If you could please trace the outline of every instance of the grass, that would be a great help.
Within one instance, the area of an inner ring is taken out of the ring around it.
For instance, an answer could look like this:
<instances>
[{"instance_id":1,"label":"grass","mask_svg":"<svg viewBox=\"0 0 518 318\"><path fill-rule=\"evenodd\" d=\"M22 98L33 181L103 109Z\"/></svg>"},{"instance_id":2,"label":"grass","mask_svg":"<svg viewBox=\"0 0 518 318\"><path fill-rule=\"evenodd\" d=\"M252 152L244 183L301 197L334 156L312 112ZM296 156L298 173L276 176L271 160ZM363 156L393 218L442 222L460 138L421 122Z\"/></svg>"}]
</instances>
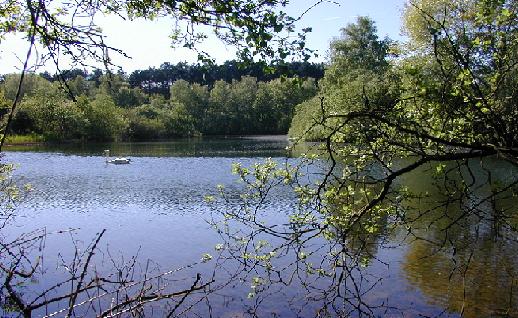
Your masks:
<instances>
[{"instance_id":1,"label":"grass","mask_svg":"<svg viewBox=\"0 0 518 318\"><path fill-rule=\"evenodd\" d=\"M30 134L26 135L8 135L6 139L6 144L11 145L28 144L45 142L46 141L43 135L33 134Z\"/></svg>"}]
</instances>

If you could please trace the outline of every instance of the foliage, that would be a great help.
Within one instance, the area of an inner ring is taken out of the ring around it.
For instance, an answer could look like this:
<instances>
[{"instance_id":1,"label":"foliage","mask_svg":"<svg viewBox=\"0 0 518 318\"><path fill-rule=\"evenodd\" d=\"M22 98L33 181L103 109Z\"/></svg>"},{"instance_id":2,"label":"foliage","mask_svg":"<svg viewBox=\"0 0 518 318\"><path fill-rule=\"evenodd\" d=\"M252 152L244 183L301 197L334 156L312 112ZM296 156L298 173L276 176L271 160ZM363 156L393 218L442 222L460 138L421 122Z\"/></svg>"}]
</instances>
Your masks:
<instances>
[{"instance_id":1,"label":"foliage","mask_svg":"<svg viewBox=\"0 0 518 318\"><path fill-rule=\"evenodd\" d=\"M394 188L396 180L403 175L432 162L446 162L491 156L497 154L512 162L516 162L515 102L516 55L518 28L515 17L517 8L514 2L496 2L475 1L464 7L464 1L457 2L431 1L410 1L405 17L413 41L401 59L389 60L385 49L383 58L367 58L368 63L362 64L357 50L347 48L365 47L365 56L381 56L377 53L383 45L373 33L376 29L363 18L345 29L347 36L333 43L333 48L345 48L341 54L336 53L322 83L322 100L298 106L291 133L303 138L317 138L325 141L324 151L332 163L332 168L322 182L318 196L327 201L329 195L348 217L343 225L346 229L367 219L371 219L391 192L404 196L409 194ZM360 189L364 199L360 201L348 199L347 188ZM369 25L370 32L361 37L353 36L354 32ZM336 180L332 170L339 167L343 171ZM401 164L401 158L413 158L408 164ZM368 38L367 44L361 41Z\"/></svg>"},{"instance_id":2,"label":"foliage","mask_svg":"<svg viewBox=\"0 0 518 318\"><path fill-rule=\"evenodd\" d=\"M9 144L14 145L19 144L23 144L40 143L46 141L45 137L43 135L39 135L32 133L34 134L24 135L11 135L7 137L6 142Z\"/></svg>"},{"instance_id":3,"label":"foliage","mask_svg":"<svg viewBox=\"0 0 518 318\"><path fill-rule=\"evenodd\" d=\"M227 61L220 65L214 64L197 64L191 65L181 62L175 65L168 63L164 63L158 68L150 68L146 70L137 70L128 75L128 82L132 88L139 88L144 92L148 94L160 94L169 99L170 88L171 84L179 80L184 80L190 83L196 83L213 88L216 82L220 81L231 82L234 80L240 81L242 77L247 76L255 77L258 81L263 82L270 81L284 76L321 79L323 75L323 64L304 62L288 62L272 64L267 64L263 62L250 62L246 63L233 60Z\"/></svg>"},{"instance_id":4,"label":"foliage","mask_svg":"<svg viewBox=\"0 0 518 318\"><path fill-rule=\"evenodd\" d=\"M321 121L322 113L320 99L317 95L311 99L297 105L296 106L294 112L294 116L290 125L288 135L293 139L301 139L309 141L318 140L325 135L323 131L324 128L313 124Z\"/></svg>"},{"instance_id":5,"label":"foliage","mask_svg":"<svg viewBox=\"0 0 518 318\"><path fill-rule=\"evenodd\" d=\"M92 101L83 98L78 104L78 106L84 113L84 115L88 123L86 127L86 136L91 139L96 140L108 140L117 139L126 128L127 122L121 109L117 107L111 97L105 94L98 93Z\"/></svg>"},{"instance_id":6,"label":"foliage","mask_svg":"<svg viewBox=\"0 0 518 318\"><path fill-rule=\"evenodd\" d=\"M28 80L23 88L22 100L14 115L11 125L12 132L19 135L39 134L49 141L80 140L149 140L198 135L249 134L272 134L285 133L291 121L295 105L313 96L316 92L316 82L312 79L278 79L267 82L258 82L256 78L246 76L231 83L219 81L211 88L205 85L179 80L171 84L169 98L159 95L147 96L138 88L130 88L124 75L100 75L96 81L78 75L65 83L69 87L63 87L60 82L47 80L35 74L28 74ZM10 74L0 86L1 92L13 90L20 77ZM2 98L4 114L8 114L14 98L13 94L9 93L8 97Z\"/></svg>"},{"instance_id":7,"label":"foliage","mask_svg":"<svg viewBox=\"0 0 518 318\"><path fill-rule=\"evenodd\" d=\"M97 73L86 81L84 73L59 74L59 80L64 89L49 81L48 73L41 77L28 73L33 52L38 50L37 63L52 61L59 71L63 58L68 63L84 66L91 62L102 62L108 69L111 65L110 53L125 53L106 44L102 32L95 24L95 15L112 14L131 19L140 18L153 19L163 15L174 17L178 26L187 28L183 33L177 28L171 38L185 47L191 48L206 36L195 31L196 26L209 26L224 41L238 47L240 59L250 59L256 56L273 60L281 60L292 54L307 60L311 52L305 49L305 34L311 29L304 29L295 37L294 19L275 9L286 5L288 1L258 1L254 0L220 1L196 1L186 0L163 2L138 1L104 1L65 3L42 0L38 1L10 1L0 6L0 39L11 33L22 34L28 41L29 47L21 74L11 81L8 77L3 90L11 105L2 133L1 149L12 126L24 132L41 132L46 138L60 140L82 138L101 140L115 139L128 131L128 112L133 112L134 122L145 128L151 126L158 131L191 131L191 125L200 126L203 121L191 115L205 111L206 105L198 104L198 108L192 109L183 104L192 100L167 102L161 107L143 95L139 89L125 85L125 80L118 76L108 82ZM1 254L6 256L0 265L2 282L2 304L24 317L41 314L62 315L69 317L93 315L102 317L127 315L144 316L149 302L165 301L164 315L172 316L190 294L206 289L212 281L202 281L198 274L190 288L177 291L177 284L164 277L176 271L151 275L146 265L142 278L138 279L135 258L119 266L112 258L113 271L105 275L94 266L95 256L104 255L97 247L105 231L101 231L87 247L74 245L73 259L68 263L61 257L62 263L57 266L68 274L64 279L47 289L26 294L19 292L21 286L33 279L45 278L46 273L38 258L32 259L34 252L42 252L47 232L43 230L24 234L13 242L2 242ZM208 89L200 84L197 88L208 96ZM199 51L199 59L206 60L208 55ZM202 261L207 261L212 257L207 254ZM159 113L165 120L159 120Z\"/></svg>"},{"instance_id":8,"label":"foliage","mask_svg":"<svg viewBox=\"0 0 518 318\"><path fill-rule=\"evenodd\" d=\"M317 281L318 295L312 299L323 299L322 312L333 309L336 316L376 316L389 310L384 303L373 306L364 301L365 294L377 284L362 274L362 267L377 257L376 250L379 241L388 236L403 237L402 244L418 240L426 242L431 256L440 253L450 258L455 267L450 274L450 279L463 280L463 296L475 294L465 289L474 256L486 257L476 248L490 237L500 245L516 244L516 206L507 202L516 198L518 155L517 148L516 95L518 63L518 6L516 1L443 1L410 0L404 15L411 41L398 47L399 56L391 56L387 40L379 40L373 23L364 17L344 29L344 35L332 43L331 62L321 83L320 95L297 106L290 133L295 139L320 141L297 167L268 162L250 167L235 166L235 170L245 186L239 211L231 206L219 216L218 228L225 234L229 255L240 255L243 262L250 262L250 272L260 273L267 285L282 284L291 279L306 287ZM273 187L289 186L298 197L299 205L286 212L284 222L271 223L262 216L264 203L272 198ZM495 163L506 165L507 175L496 177ZM454 309L463 315L467 300L455 301ZM232 198L222 190L221 197L231 204ZM331 278L328 286L318 280L323 276ZM283 272L275 269L288 262ZM512 285L507 297L514 298ZM515 310L509 303L508 312Z\"/></svg>"},{"instance_id":9,"label":"foliage","mask_svg":"<svg viewBox=\"0 0 518 318\"><path fill-rule=\"evenodd\" d=\"M331 43L331 64L327 67L324 78L320 83L321 93L325 98L323 103L318 98L297 107L290 134L293 137L302 137L307 140L313 140L322 139L334 130L337 120L329 118L324 124L323 118L333 114L337 114L346 109L353 111L357 111L362 108L368 103L367 107L390 107L398 96L399 76L393 72L389 66L388 55L389 39L379 40L376 34L376 28L373 21L365 17L358 17L356 24L351 24L342 30L342 36ZM335 134L343 136L347 132L343 131Z\"/></svg>"},{"instance_id":10,"label":"foliage","mask_svg":"<svg viewBox=\"0 0 518 318\"><path fill-rule=\"evenodd\" d=\"M43 91L51 87L50 83L40 76L33 74L29 74L23 78L24 80L21 86L20 94L20 98L29 97L35 94L37 90ZM18 87L20 80L20 74L8 74L4 76L2 86L5 98L12 101L14 100L18 91Z\"/></svg>"},{"instance_id":11,"label":"foliage","mask_svg":"<svg viewBox=\"0 0 518 318\"><path fill-rule=\"evenodd\" d=\"M239 0L230 2L221 0L197 2L188 0L156 2L133 0L131 1L112 1L80 2L72 4L55 4L50 1L31 2L19 1L11 1L2 6L0 21L0 39L8 34L17 33L27 36L32 48L37 41L40 45L40 57L43 61L50 60L59 67L62 56L67 56L67 62L84 65L93 61L99 61L108 65L112 64L108 52L120 54L125 54L103 42L103 31L95 24L97 15L109 14L131 19L143 18L151 20L166 16L174 18L177 23L170 37L176 45L196 50L196 45L207 37L206 30L210 30L223 42L235 46L241 59L250 60L254 57L279 61L291 55L297 55L307 60L312 53L305 45L305 36L311 29L296 30L295 25L296 19L287 15L281 8L287 5L287 1L251 1ZM200 60L210 60L210 56L205 52L197 51ZM81 19L74 18L81 15Z\"/></svg>"},{"instance_id":12,"label":"foliage","mask_svg":"<svg viewBox=\"0 0 518 318\"><path fill-rule=\"evenodd\" d=\"M34 92L32 97L27 97L23 99L17 114L16 119L13 123L13 127L18 127L23 132L31 132L44 135L46 140L65 140L78 138L82 133L85 123L82 116L81 111L76 104L66 99L65 95L55 87L49 87L50 89L43 87L39 87ZM34 126L30 130L23 126L29 123Z\"/></svg>"},{"instance_id":13,"label":"foliage","mask_svg":"<svg viewBox=\"0 0 518 318\"><path fill-rule=\"evenodd\" d=\"M228 120L229 115L229 111L228 107L231 102L231 84L228 83L222 80L215 82L213 89L210 92L208 107L207 112L207 118L211 118L205 123L205 127L212 133L218 135L222 135L227 134L229 130L228 130L227 126L223 124Z\"/></svg>"},{"instance_id":14,"label":"foliage","mask_svg":"<svg viewBox=\"0 0 518 318\"><path fill-rule=\"evenodd\" d=\"M377 29L373 20L366 17L358 17L354 24L350 24L341 30L341 36L337 39L331 42L331 54L330 58L332 66L326 73L328 79L333 76L339 77L339 75L334 74L333 70L343 70L362 69L376 71L383 71L388 65L387 57L391 41L387 38L379 40L377 34Z\"/></svg>"}]
</instances>

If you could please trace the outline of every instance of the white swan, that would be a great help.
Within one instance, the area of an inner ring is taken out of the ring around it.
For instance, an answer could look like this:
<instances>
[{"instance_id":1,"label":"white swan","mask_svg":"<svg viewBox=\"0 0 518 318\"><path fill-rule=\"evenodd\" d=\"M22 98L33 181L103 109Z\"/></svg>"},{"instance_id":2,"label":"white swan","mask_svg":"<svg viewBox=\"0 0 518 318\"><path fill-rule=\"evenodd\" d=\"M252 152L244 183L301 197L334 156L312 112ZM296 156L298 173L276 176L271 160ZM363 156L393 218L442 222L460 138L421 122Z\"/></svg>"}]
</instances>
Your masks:
<instances>
[{"instance_id":1,"label":"white swan","mask_svg":"<svg viewBox=\"0 0 518 318\"><path fill-rule=\"evenodd\" d=\"M109 160L109 156L110 150L104 150L104 152L106 159L106 163L117 164L129 164L131 161L131 159L127 158L120 157Z\"/></svg>"}]
</instances>

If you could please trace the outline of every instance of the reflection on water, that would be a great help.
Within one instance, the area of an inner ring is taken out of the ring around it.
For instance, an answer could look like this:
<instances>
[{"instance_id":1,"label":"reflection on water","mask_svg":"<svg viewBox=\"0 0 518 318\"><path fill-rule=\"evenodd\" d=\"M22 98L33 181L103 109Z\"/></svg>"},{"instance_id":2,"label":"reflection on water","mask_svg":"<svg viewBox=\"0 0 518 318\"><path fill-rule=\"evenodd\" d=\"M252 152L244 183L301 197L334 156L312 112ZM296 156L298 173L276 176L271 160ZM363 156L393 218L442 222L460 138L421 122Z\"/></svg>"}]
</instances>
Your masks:
<instances>
[{"instance_id":1,"label":"reflection on water","mask_svg":"<svg viewBox=\"0 0 518 318\"><path fill-rule=\"evenodd\" d=\"M419 238L411 241L401 268L409 284L425 295L430 304L443 307L449 313L460 313L466 317L518 317L518 244L516 228L518 208L512 186L518 172L512 165L496 160L486 160L485 162L471 161L467 167L462 168L460 173L450 175L450 179L431 179L428 184L422 182L424 176L431 176L431 172L422 172L404 179L405 184L412 187L416 193L427 193L424 197L407 202L410 215L418 220L414 222L414 235Z\"/></svg>"},{"instance_id":2,"label":"reflection on water","mask_svg":"<svg viewBox=\"0 0 518 318\"><path fill-rule=\"evenodd\" d=\"M438 252L435 246L423 241L414 242L406 256L406 260L402 267L409 282L426 296L431 304L443 307L453 313L462 311L465 317L505 317L509 316L516 317L518 313L518 296L515 291L518 287L518 263L516 255L517 245L499 242L489 239L478 243L473 249L463 249L454 256L449 253Z\"/></svg>"},{"instance_id":3,"label":"reflection on water","mask_svg":"<svg viewBox=\"0 0 518 318\"><path fill-rule=\"evenodd\" d=\"M240 185L236 183L236 177L230 173L231 163L237 161L250 164L259 159L251 158L230 158L138 157L128 165L106 165L102 156L83 156L55 153L8 152L4 158L19 165L14 175L18 182L31 184L34 190L19 206L17 220L19 231L44 226L50 231L66 228L81 228L85 239L103 228L109 228L110 244L115 248L132 246L134 252L141 247L143 257L167 259L167 264L174 263L180 264L199 259L201 255L216 244L216 236L204 220L210 215L203 197L216 193L216 185L221 184L234 191L238 191ZM279 191L269 204L272 210L284 210L292 204L293 196ZM155 255L157 251L168 250L168 246L175 246L174 252L159 252Z\"/></svg>"},{"instance_id":4,"label":"reflection on water","mask_svg":"<svg viewBox=\"0 0 518 318\"><path fill-rule=\"evenodd\" d=\"M91 148L86 147L76 151L67 146L62 149L56 146L47 149L38 145L38 151L10 151L5 153L4 160L18 164L14 176L18 183L30 183L35 190L18 205L16 223L3 235L12 236L42 227L51 232L70 228L78 229L71 238L66 235L50 236L45 243L45 264L51 269L55 269L61 256L69 260L74 249L72 239L87 243L102 229L107 229L104 239L113 256L121 254L127 258L138 253L142 262L151 259L165 270L182 266L199 261L205 253L217 254L213 247L222 241L206 221L211 215L203 197L216 193L216 185L222 184L231 192L238 192L242 185L236 183L236 176L231 174L232 162L241 162L247 166L267 156L285 157L287 142L286 138L254 139L210 140L205 144L199 141L196 149L203 149L195 155L186 151L195 147L184 141L163 143L95 145ZM244 284L235 288L229 288L213 301L212 313L219 317L228 312L242 312L249 286ZM272 213L288 210L293 203L293 194L280 190L265 204ZM130 165L106 165L102 150L108 147L116 155L125 155L134 157ZM209 264L180 272L174 277L190 282L199 271L206 279L212 275L213 268ZM49 271L43 280L33 282L31 286L43 290L52 286L60 277ZM275 159L284 162L284 157Z\"/></svg>"},{"instance_id":5,"label":"reflection on water","mask_svg":"<svg viewBox=\"0 0 518 318\"><path fill-rule=\"evenodd\" d=\"M83 144L79 143L61 144L38 144L26 146L11 146L5 147L7 151L24 151L43 153L58 153L78 155L91 155L96 156L102 153L104 149L109 149L112 155L117 156L158 157L273 157L284 157L287 153L286 148L288 144L287 136L254 136L222 138L212 137L181 139L171 141L157 142L140 142L134 143L130 142L116 143L95 143Z\"/></svg>"},{"instance_id":6,"label":"reflection on water","mask_svg":"<svg viewBox=\"0 0 518 318\"><path fill-rule=\"evenodd\" d=\"M139 251L141 259L150 258L165 268L180 266L199 260L204 253L212 252L221 239L205 221L211 212L202 198L215 193L216 184L223 184L229 192L239 193L241 186L230 172L231 163L238 161L248 165L268 157L277 157L278 162L285 160L287 141L284 137L269 138L257 137L246 139L194 139L170 142L53 146L32 146L28 148L10 148L3 160L19 164L15 176L19 183L31 183L35 189L18 207L19 216L8 236L44 226L49 231L67 228L79 228L75 238L87 241L103 228L109 229L105 237L110 249L131 255ZM364 264L366 276L384 278L364 295L365 301L375 305L384 304L382 311L372 311L375 316L458 316L462 314L468 317L518 316L518 266L516 232L510 231L516 206L514 197L503 197L497 202L486 202L482 198L496 189L483 180L487 177L483 169L473 163L472 171L477 181L472 187L477 195L443 205L446 198L428 171L421 171L405 178L401 183L426 196L405 203L408 210L431 211L425 214L416 213L412 222L415 231L411 237L403 230L394 235L384 233L368 240L368 253L373 259ZM254 301L247 299L250 283L242 282L219 292L225 297L215 298L211 308L214 316L244 316L245 306ZM275 314L282 317L315 316L318 305L297 313L286 306L286 297L305 296L305 289L288 289L263 303L265 315ZM296 197L286 188L278 188L264 205L272 222L296 205ZM47 263L54 266L56 255L65 253L70 243L51 239L46 243ZM501 188L517 173L509 167L492 161L493 180L500 180ZM106 165L102 154L103 149L110 149L113 155L135 157L130 165ZM450 226L463 211L462 207L472 207L477 213ZM207 266L195 270L209 276L212 269ZM38 282L43 288L52 282ZM188 278L193 272L180 273ZM353 247L357 244L353 238L349 243ZM287 159L295 164L298 159Z\"/></svg>"}]
</instances>

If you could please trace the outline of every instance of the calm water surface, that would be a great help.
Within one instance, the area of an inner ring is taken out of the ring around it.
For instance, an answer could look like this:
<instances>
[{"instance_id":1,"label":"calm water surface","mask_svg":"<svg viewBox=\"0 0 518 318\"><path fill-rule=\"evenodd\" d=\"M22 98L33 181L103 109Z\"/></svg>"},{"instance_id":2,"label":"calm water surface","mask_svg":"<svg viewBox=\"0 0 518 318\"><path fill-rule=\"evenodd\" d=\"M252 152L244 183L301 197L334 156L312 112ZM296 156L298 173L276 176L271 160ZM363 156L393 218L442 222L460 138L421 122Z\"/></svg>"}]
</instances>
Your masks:
<instances>
[{"instance_id":1,"label":"calm water surface","mask_svg":"<svg viewBox=\"0 0 518 318\"><path fill-rule=\"evenodd\" d=\"M271 157L283 162L288 155L285 149L288 143L285 137L253 137L255 138L195 139L170 142L53 146L38 146L9 148L3 160L19 165L14 174L18 183L30 183L34 189L18 206L16 219L8 235L14 235L43 227L49 232L72 228L77 229L72 236L52 236L47 240L45 248L47 266L55 268L59 255L66 257L74 239L89 242L101 229L107 229L104 239L107 248L115 255L131 256L138 253L140 260L151 259L163 269L174 268L198 261L204 253L212 252L221 239L206 222L211 211L202 198L216 192L216 185L221 184L231 191L239 192L241 186L230 172L232 162L240 162L246 165ZM375 258L365 270L373 277L384 277L364 298L368 302L398 309L372 312L377 316L410 317L425 316L458 317L463 307L463 282L450 274L454 265L448 256L433 252L433 248L422 241L401 247L399 238L389 238L386 247L375 250ZM473 274L467 278L470 291L464 315L471 317L517 317L518 287L516 244L495 242L490 237L479 244L484 253L473 261ZM212 312L216 317L243 317L246 307L253 301L246 298L250 283L244 282L221 292L225 297L214 297ZM276 315L281 317L314 316L320 304L308 304L300 314L286 306L286 295L304 294L303 290L292 289L264 302L264 316ZM278 189L265 206L273 218L294 206L296 199L289 189ZM128 165L107 165L102 154L103 149L110 149L113 156L130 156L133 161ZM210 275L210 263L191 271L183 271L179 276L192 277L194 272ZM428 228L423 232L433 236L433 229ZM42 285L53 283L51 275ZM289 162L296 163L297 159L292 157ZM509 293L515 287L515 293Z\"/></svg>"}]
</instances>

